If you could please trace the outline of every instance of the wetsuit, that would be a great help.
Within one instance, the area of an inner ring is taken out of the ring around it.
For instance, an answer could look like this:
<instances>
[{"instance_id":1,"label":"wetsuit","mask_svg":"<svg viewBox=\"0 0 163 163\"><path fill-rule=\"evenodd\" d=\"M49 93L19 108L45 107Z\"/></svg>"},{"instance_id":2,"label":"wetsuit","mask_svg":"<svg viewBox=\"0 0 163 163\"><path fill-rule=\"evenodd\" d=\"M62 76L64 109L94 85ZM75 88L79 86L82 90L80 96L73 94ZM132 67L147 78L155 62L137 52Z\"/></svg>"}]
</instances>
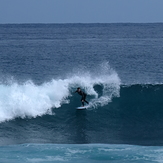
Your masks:
<instances>
[{"instance_id":1,"label":"wetsuit","mask_svg":"<svg viewBox=\"0 0 163 163\"><path fill-rule=\"evenodd\" d=\"M89 104L86 100L86 98L87 94L80 90L79 93L77 90L76 92L80 95L82 96L81 101L83 106L84 106L84 102L87 102L85 103Z\"/></svg>"}]
</instances>

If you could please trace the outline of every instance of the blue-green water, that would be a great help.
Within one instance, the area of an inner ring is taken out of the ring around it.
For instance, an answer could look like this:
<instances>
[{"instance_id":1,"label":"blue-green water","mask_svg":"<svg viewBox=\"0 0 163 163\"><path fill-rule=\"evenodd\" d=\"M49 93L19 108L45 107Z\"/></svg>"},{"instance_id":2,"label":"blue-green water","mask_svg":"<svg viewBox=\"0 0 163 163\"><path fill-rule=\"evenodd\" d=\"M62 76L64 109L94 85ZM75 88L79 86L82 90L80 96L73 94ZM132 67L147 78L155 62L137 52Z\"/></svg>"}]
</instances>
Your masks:
<instances>
[{"instance_id":1,"label":"blue-green water","mask_svg":"<svg viewBox=\"0 0 163 163\"><path fill-rule=\"evenodd\" d=\"M20 145L14 145L10 146L0 147L1 156L0 161L3 162L15 162L19 163L24 162L59 162L65 162L69 163L74 162L84 163L85 162L94 162L92 163L101 162L109 162L118 163L123 162L130 163L128 162L141 163L147 163L162 162L162 148L160 147L155 147L149 146L151 147L128 145L120 145L98 144L46 144L24 144Z\"/></svg>"},{"instance_id":2,"label":"blue-green water","mask_svg":"<svg viewBox=\"0 0 163 163\"><path fill-rule=\"evenodd\" d=\"M46 24L0 25L0 121L0 161L3 162L111 162L161 162L162 158L163 132L163 114L162 107L163 87L162 83L163 79L162 70L163 62L163 24L158 24ZM77 87L81 87L82 90L87 93L87 99L90 103L87 110L76 110L76 107L81 105L80 96L74 93Z\"/></svg>"}]
</instances>

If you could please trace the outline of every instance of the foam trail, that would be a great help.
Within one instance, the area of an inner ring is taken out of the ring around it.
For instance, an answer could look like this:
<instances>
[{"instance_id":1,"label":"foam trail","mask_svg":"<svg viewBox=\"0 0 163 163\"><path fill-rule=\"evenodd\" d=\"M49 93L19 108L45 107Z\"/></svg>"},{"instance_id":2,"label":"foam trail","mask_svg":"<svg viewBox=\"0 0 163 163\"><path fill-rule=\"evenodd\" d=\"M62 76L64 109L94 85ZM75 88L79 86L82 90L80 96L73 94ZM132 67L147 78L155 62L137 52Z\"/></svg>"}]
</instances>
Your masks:
<instances>
[{"instance_id":1,"label":"foam trail","mask_svg":"<svg viewBox=\"0 0 163 163\"><path fill-rule=\"evenodd\" d=\"M80 87L91 97L90 102L90 107L96 107L100 106L107 105L107 103L111 101L112 97L119 96L120 80L117 74L114 70L110 69L109 64L107 63L96 71L96 73L90 72L89 71L82 73L75 73L64 79L54 79L49 82L44 83L41 85L35 85L32 81L28 81L22 84L19 84L15 82L11 83L8 85L4 84L0 84L0 90L1 88L0 97L0 122L13 119L17 117L25 118L26 117L34 117L41 116L45 114L52 114L52 108L59 108L62 104L69 103L69 97L73 95L71 93L75 91L76 87ZM102 85L102 92L100 96L98 92L93 88L97 85Z\"/></svg>"},{"instance_id":2,"label":"foam trail","mask_svg":"<svg viewBox=\"0 0 163 163\"><path fill-rule=\"evenodd\" d=\"M95 97L89 101L89 107L93 107L95 108L99 106L103 106L108 104L108 102L111 102L112 98L115 97L119 97L120 85L121 82L119 76L118 78L118 74L110 67L108 62L104 62L106 63L103 63L97 68L93 71L89 72L81 72L81 69L79 72L81 73L74 73L78 75L76 75L72 77L72 80L75 82L72 84L76 84L76 86L79 86L85 89L85 90L88 95L92 95ZM98 91L97 93L94 87L95 86L97 85L101 85L103 87L101 96L99 96ZM82 76L80 75L83 74Z\"/></svg>"}]
</instances>

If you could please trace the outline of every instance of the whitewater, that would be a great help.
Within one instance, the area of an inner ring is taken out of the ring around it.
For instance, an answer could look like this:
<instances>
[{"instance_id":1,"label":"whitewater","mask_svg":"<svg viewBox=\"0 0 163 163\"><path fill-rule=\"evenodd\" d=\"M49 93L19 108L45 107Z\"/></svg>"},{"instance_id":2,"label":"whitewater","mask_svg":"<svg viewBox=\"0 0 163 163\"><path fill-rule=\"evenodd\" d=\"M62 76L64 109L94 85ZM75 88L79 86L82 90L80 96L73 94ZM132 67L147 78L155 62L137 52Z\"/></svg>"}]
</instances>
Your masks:
<instances>
[{"instance_id":1,"label":"whitewater","mask_svg":"<svg viewBox=\"0 0 163 163\"><path fill-rule=\"evenodd\" d=\"M163 157L162 153L163 139L163 99L163 75L162 71L163 27L162 23L141 24L123 23L116 23L112 24L2 24L0 26L0 123L0 162L10 162L14 163L23 162L31 163L50 162L65 162L69 163L76 162L86 162L97 163L104 162L119 163L123 162L146 163L161 163ZM81 105L81 97L75 92L77 87L81 87L82 90L87 93L87 99L90 104L86 110L77 110L76 107Z\"/></svg>"},{"instance_id":2,"label":"whitewater","mask_svg":"<svg viewBox=\"0 0 163 163\"><path fill-rule=\"evenodd\" d=\"M53 115L54 114L52 109L61 107L61 105L69 103L69 97L74 96L75 88L80 87L85 90L85 92L91 97L89 107L92 108L97 108L98 106L102 106L106 105L111 101L113 97L118 97L119 95L120 84L120 80L116 72L112 69L110 67L108 63L104 63L99 67L100 71L95 73L98 77L88 72L82 73L82 75L78 73L72 75L68 74L69 78L63 79L52 79L51 81L38 85L35 84L31 81L27 81L24 83L18 84L20 83L10 81L10 84L0 84L1 89L0 98L1 96L0 107L0 121L2 122L6 120L11 120L18 117L24 118L28 117L29 118L40 116L47 114ZM102 88L100 96L94 87L99 84ZM80 103L77 105L81 105Z\"/></svg>"}]
</instances>

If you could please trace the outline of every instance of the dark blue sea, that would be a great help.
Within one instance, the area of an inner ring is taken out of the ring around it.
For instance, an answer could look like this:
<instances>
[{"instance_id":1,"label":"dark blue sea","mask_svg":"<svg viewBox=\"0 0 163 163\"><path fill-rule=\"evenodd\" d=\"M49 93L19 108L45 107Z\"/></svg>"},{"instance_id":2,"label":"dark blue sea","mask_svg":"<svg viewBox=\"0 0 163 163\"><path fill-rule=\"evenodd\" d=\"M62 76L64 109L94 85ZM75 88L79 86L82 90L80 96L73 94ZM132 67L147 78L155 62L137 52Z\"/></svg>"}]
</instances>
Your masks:
<instances>
[{"instance_id":1,"label":"dark blue sea","mask_svg":"<svg viewBox=\"0 0 163 163\"><path fill-rule=\"evenodd\" d=\"M0 27L0 162L5 163L47 163L52 162L63 163L99 163L103 162L116 163L163 163L163 23L139 24L123 23L113 24L1 24ZM77 110L76 107L81 106L81 97L75 91L78 86L86 93L89 104L86 110Z\"/></svg>"}]
</instances>

